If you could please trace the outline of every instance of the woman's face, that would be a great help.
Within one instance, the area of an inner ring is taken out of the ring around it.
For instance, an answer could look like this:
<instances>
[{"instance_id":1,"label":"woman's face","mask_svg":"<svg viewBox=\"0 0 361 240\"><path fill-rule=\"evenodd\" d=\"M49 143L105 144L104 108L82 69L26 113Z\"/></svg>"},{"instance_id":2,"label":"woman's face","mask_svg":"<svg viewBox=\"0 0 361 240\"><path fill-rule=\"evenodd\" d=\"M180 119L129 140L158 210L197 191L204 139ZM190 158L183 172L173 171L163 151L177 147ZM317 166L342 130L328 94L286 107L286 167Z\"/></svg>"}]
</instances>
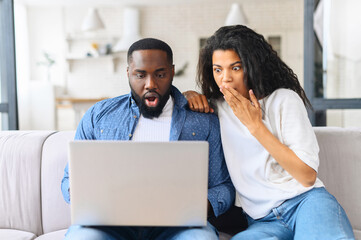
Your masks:
<instances>
[{"instance_id":1,"label":"woman's face","mask_svg":"<svg viewBox=\"0 0 361 240\"><path fill-rule=\"evenodd\" d=\"M213 52L212 59L213 75L216 82L219 87L232 87L237 91L244 97L249 99L249 94L247 89L244 83L244 74L240 57L238 55L234 50L216 50Z\"/></svg>"}]
</instances>

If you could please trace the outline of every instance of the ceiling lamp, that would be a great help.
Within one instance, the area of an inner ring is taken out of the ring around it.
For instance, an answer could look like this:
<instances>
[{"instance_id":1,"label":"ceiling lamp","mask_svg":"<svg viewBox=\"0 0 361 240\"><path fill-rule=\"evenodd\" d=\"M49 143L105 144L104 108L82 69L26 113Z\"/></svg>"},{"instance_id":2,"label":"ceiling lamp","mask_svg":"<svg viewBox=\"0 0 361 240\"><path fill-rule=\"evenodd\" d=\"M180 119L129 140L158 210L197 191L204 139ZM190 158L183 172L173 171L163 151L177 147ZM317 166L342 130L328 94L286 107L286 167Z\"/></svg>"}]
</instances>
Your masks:
<instances>
[{"instance_id":1,"label":"ceiling lamp","mask_svg":"<svg viewBox=\"0 0 361 240\"><path fill-rule=\"evenodd\" d=\"M97 9L93 8L88 9L88 13L83 22L81 29L83 31L90 31L94 30L103 29L105 28L104 24L100 17L98 12Z\"/></svg>"},{"instance_id":2,"label":"ceiling lamp","mask_svg":"<svg viewBox=\"0 0 361 240\"><path fill-rule=\"evenodd\" d=\"M240 5L236 3L233 3L230 10L228 14L225 22L225 26L236 25L246 25L247 23L246 17L245 16Z\"/></svg>"}]
</instances>

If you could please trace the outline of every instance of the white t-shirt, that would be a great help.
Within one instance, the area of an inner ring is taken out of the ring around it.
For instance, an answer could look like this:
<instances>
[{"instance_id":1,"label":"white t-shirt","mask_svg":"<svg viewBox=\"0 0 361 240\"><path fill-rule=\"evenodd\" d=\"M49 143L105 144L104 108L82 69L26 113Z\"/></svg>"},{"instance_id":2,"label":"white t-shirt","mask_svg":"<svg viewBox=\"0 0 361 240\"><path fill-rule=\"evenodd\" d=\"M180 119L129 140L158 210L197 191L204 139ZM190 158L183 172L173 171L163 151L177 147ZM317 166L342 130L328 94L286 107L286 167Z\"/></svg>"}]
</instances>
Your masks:
<instances>
[{"instance_id":1,"label":"white t-shirt","mask_svg":"<svg viewBox=\"0 0 361 240\"><path fill-rule=\"evenodd\" d=\"M269 214L272 209L278 206L286 200L294 197L315 187L320 187L324 184L317 178L314 186L309 187L305 187L284 170L268 152L250 133L247 129L234 114L232 110L226 102L223 100L217 102L217 109L220 122L223 148L230 176L236 189L236 205L241 206L248 215L255 219L261 218ZM302 101L298 94L291 90L285 89L278 89L267 97L259 101L263 111L263 122L273 135L292 150L303 161L317 172L319 163L318 153L319 149L316 137L308 118L306 110Z\"/></svg>"},{"instance_id":2,"label":"white t-shirt","mask_svg":"<svg viewBox=\"0 0 361 240\"><path fill-rule=\"evenodd\" d=\"M133 135L132 141L149 141L153 142L156 141L163 141L165 142L169 141L172 116L174 106L174 102L172 97L170 96L161 113L159 117L151 119L145 118L141 115L138 122Z\"/></svg>"}]
</instances>

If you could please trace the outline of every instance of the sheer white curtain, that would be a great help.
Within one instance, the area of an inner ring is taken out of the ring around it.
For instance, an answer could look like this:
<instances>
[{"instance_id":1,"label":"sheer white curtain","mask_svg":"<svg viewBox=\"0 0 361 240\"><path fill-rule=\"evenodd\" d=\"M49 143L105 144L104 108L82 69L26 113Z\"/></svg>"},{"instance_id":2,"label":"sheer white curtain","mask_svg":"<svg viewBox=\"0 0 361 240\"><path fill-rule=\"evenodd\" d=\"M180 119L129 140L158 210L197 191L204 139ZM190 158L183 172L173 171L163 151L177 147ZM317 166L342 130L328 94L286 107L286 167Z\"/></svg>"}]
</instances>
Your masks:
<instances>
[{"instance_id":1,"label":"sheer white curtain","mask_svg":"<svg viewBox=\"0 0 361 240\"><path fill-rule=\"evenodd\" d=\"M16 56L17 78L18 100L19 126L20 130L55 130L55 100L54 87L52 83L43 79L31 79L32 71L36 70L31 68L29 38L30 38L29 25L28 7L20 3L15 3L14 6L15 28Z\"/></svg>"},{"instance_id":2,"label":"sheer white curtain","mask_svg":"<svg viewBox=\"0 0 361 240\"><path fill-rule=\"evenodd\" d=\"M326 39L328 43L327 54L327 98L360 98L361 78L361 30L361 17L360 13L361 5L361 1L357 0L349 0L345 1L341 0L325 0L330 1L328 5L328 9L324 9L330 13L327 14L329 25L329 33Z\"/></svg>"},{"instance_id":3,"label":"sheer white curtain","mask_svg":"<svg viewBox=\"0 0 361 240\"><path fill-rule=\"evenodd\" d=\"M29 44L28 30L27 19L27 9L25 5L18 3L14 3L15 33L16 58L17 76L18 103L19 123L19 129L31 129L29 92L30 74Z\"/></svg>"}]
</instances>

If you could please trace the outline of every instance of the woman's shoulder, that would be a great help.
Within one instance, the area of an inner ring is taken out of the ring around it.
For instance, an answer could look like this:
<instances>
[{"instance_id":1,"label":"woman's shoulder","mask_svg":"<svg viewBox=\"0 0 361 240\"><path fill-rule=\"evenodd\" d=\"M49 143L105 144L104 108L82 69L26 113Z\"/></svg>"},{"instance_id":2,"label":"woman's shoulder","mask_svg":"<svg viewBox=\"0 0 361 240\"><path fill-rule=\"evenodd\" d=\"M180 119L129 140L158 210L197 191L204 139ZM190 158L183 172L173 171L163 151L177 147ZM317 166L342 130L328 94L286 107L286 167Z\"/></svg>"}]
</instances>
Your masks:
<instances>
[{"instance_id":1,"label":"woman's shoulder","mask_svg":"<svg viewBox=\"0 0 361 240\"><path fill-rule=\"evenodd\" d=\"M282 112L291 110L292 109L296 111L303 111L306 109L302 100L296 92L292 90L283 88L281 88L276 90L271 94L265 98L260 101L264 114L271 116L276 114L277 115Z\"/></svg>"},{"instance_id":2,"label":"woman's shoulder","mask_svg":"<svg viewBox=\"0 0 361 240\"><path fill-rule=\"evenodd\" d=\"M281 88L280 88L271 93L270 95L265 98L265 103L266 101L267 105L274 104L279 105L292 104L296 104L300 103L303 105L302 99L299 96L295 91L289 89Z\"/></svg>"},{"instance_id":3,"label":"woman's shoulder","mask_svg":"<svg viewBox=\"0 0 361 240\"><path fill-rule=\"evenodd\" d=\"M282 99L286 98L291 97L293 98L294 97L299 98L298 94L294 91L290 89L282 88L278 88L280 89L277 89L268 96L271 98L284 98Z\"/></svg>"}]
</instances>

